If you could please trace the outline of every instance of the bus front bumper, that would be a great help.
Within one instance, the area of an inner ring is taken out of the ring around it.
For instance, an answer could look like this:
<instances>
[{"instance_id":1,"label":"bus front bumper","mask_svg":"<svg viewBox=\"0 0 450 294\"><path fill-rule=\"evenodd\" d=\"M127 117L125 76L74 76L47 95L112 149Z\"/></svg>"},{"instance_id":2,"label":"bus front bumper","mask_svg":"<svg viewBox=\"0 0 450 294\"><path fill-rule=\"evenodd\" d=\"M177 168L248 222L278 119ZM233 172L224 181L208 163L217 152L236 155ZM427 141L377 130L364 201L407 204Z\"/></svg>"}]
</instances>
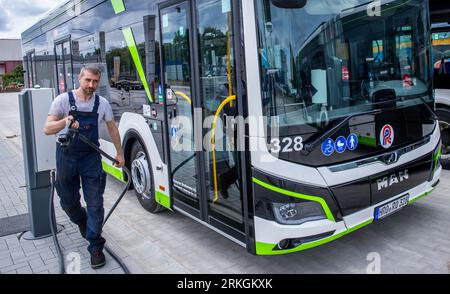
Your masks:
<instances>
[{"instance_id":1,"label":"bus front bumper","mask_svg":"<svg viewBox=\"0 0 450 294\"><path fill-rule=\"evenodd\" d=\"M409 195L409 205L430 194L436 188L443 168L439 166L434 173L433 179L423 183L409 190L377 204L364 209L343 218L343 221L335 222L327 219L316 221L307 222L300 225L283 225L276 222L263 219L255 216L255 228L256 250L256 255L278 255L297 252L312 248L328 243L344 236L370 224L375 221L375 210L379 207L391 202L405 195Z\"/></svg>"}]
</instances>

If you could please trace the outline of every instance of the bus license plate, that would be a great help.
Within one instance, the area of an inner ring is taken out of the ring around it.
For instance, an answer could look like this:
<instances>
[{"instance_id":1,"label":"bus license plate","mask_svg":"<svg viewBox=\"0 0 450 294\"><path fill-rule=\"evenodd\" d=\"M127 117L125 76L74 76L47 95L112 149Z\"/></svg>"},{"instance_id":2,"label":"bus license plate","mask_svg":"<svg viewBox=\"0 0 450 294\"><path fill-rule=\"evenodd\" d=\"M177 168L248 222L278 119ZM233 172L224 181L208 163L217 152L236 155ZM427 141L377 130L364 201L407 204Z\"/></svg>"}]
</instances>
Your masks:
<instances>
[{"instance_id":1,"label":"bus license plate","mask_svg":"<svg viewBox=\"0 0 450 294\"><path fill-rule=\"evenodd\" d=\"M384 205L376 208L375 211L375 219L376 221L384 218L400 210L409 204L409 195L410 194L403 196Z\"/></svg>"}]
</instances>

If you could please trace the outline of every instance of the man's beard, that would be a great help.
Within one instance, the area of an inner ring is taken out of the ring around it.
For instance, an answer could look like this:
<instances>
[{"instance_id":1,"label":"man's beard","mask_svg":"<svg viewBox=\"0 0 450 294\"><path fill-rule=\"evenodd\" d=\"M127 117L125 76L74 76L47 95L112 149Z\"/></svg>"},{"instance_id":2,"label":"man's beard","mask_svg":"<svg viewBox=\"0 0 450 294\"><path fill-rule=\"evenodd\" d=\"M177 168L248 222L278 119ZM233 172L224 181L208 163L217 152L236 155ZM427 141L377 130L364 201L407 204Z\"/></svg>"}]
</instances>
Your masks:
<instances>
[{"instance_id":1,"label":"man's beard","mask_svg":"<svg viewBox=\"0 0 450 294\"><path fill-rule=\"evenodd\" d=\"M95 89L89 88L85 88L87 89L83 89L84 93L90 95L92 95L95 91Z\"/></svg>"}]
</instances>

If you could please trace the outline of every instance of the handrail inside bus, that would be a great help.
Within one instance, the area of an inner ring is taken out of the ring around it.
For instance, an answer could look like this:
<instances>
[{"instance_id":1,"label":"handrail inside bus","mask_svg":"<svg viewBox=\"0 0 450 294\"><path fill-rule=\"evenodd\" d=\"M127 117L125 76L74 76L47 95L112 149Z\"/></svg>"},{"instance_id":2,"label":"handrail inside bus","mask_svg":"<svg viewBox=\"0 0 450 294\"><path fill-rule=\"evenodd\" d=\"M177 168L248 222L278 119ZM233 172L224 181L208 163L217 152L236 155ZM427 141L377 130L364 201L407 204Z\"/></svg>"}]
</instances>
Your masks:
<instances>
[{"instance_id":1,"label":"handrail inside bus","mask_svg":"<svg viewBox=\"0 0 450 294\"><path fill-rule=\"evenodd\" d=\"M215 134L217 125L217 121L221 112L225 106L235 100L236 100L236 96L234 95L226 98L221 104L218 108L216 112L212 126L212 137L211 139L213 167L213 172L214 192L214 196L213 205L218 199L218 192L217 171L216 153L215 146Z\"/></svg>"},{"instance_id":2,"label":"handrail inside bus","mask_svg":"<svg viewBox=\"0 0 450 294\"><path fill-rule=\"evenodd\" d=\"M218 191L217 170L216 154L215 145L215 133L217 125L217 121L222 110L228 103L232 108L233 104L233 101L236 100L236 96L233 93L232 74L231 55L230 32L228 31L226 35L227 37L227 69L228 87L229 95L221 104L217 110L214 119L212 127L212 136L211 140L212 146L213 173L214 191L214 196L213 205L218 199Z\"/></svg>"},{"instance_id":3,"label":"handrail inside bus","mask_svg":"<svg viewBox=\"0 0 450 294\"><path fill-rule=\"evenodd\" d=\"M192 105L192 100L184 93L179 91L175 91L171 90L176 94L174 95L180 96L186 100L189 104L190 105Z\"/></svg>"}]
</instances>

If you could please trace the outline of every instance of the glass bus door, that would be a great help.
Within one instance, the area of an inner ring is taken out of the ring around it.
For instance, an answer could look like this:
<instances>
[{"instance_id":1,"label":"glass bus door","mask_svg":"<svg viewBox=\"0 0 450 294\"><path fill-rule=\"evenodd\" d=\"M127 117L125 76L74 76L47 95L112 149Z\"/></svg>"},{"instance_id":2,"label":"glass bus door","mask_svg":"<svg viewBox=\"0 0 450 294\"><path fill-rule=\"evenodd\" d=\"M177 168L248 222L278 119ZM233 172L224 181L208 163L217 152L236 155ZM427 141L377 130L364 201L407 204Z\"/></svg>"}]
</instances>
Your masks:
<instances>
[{"instance_id":1,"label":"glass bus door","mask_svg":"<svg viewBox=\"0 0 450 294\"><path fill-rule=\"evenodd\" d=\"M57 84L58 94L60 94L74 89L74 85L72 65L72 59L70 38L56 42L55 45L56 66Z\"/></svg>"},{"instance_id":2,"label":"glass bus door","mask_svg":"<svg viewBox=\"0 0 450 294\"><path fill-rule=\"evenodd\" d=\"M233 29L231 0L198 0L182 2L168 7L160 7L160 12L165 90L168 113L171 162L174 198L189 204L197 209L199 218L240 241L245 241L243 203L240 181L240 164L237 149L237 129L229 118L236 117L237 111L235 74L236 70L233 49Z\"/></svg>"},{"instance_id":3,"label":"glass bus door","mask_svg":"<svg viewBox=\"0 0 450 294\"><path fill-rule=\"evenodd\" d=\"M191 214L201 219L199 186L197 153L194 148L193 116L195 104L193 93L190 42L190 8L188 2L181 2L172 6L161 8L160 13L160 20L162 48L162 59L164 75L166 106L169 125L168 123L172 184L172 188L176 204L181 206Z\"/></svg>"}]
</instances>

